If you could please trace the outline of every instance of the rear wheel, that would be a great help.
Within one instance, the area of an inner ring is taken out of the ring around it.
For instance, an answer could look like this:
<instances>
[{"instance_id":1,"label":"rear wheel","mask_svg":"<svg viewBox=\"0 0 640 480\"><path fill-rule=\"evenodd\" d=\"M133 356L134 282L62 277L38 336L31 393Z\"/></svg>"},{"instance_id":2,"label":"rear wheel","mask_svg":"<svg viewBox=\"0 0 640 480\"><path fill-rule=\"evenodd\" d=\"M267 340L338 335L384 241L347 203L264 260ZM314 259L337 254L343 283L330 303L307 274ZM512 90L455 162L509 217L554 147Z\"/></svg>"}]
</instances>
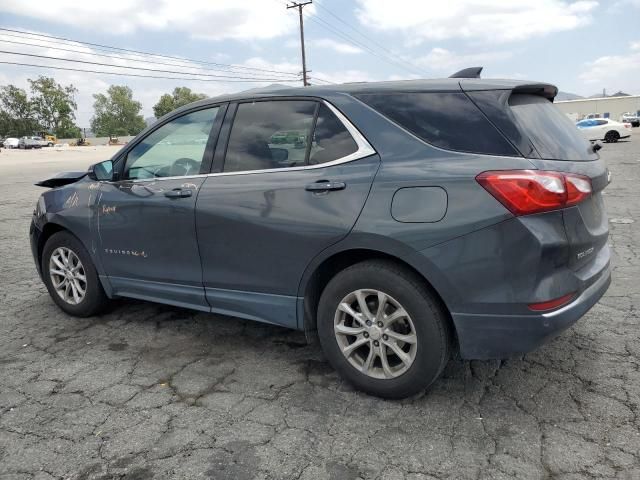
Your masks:
<instances>
[{"instance_id":1,"label":"rear wheel","mask_svg":"<svg viewBox=\"0 0 640 480\"><path fill-rule=\"evenodd\" d=\"M88 253L80 241L68 232L63 231L54 234L49 238L44 246L41 265L44 282L54 302L65 312L74 316L85 317L97 314L104 310L108 304L108 299L105 294L94 266Z\"/></svg>"},{"instance_id":2,"label":"rear wheel","mask_svg":"<svg viewBox=\"0 0 640 480\"><path fill-rule=\"evenodd\" d=\"M391 262L375 260L363 262L350 267L339 273L330 281L321 296L318 311L318 332L322 347L330 363L340 374L357 388L370 394L386 398L403 398L423 391L437 379L449 358L450 336L447 318L433 294L426 288L415 274Z\"/></svg>"},{"instance_id":3,"label":"rear wheel","mask_svg":"<svg viewBox=\"0 0 640 480\"><path fill-rule=\"evenodd\" d=\"M618 141L620 137L619 133L616 131L611 131L607 132L604 138L605 142L610 143L614 143Z\"/></svg>"}]
</instances>

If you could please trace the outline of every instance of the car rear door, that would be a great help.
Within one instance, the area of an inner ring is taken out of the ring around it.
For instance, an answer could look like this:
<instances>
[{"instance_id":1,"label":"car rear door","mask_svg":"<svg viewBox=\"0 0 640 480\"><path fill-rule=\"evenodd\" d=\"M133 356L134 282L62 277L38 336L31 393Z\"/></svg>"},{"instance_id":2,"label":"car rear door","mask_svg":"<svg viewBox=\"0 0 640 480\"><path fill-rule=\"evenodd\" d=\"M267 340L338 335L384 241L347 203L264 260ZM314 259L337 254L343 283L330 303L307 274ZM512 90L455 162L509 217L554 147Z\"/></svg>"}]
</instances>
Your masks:
<instances>
[{"instance_id":1,"label":"car rear door","mask_svg":"<svg viewBox=\"0 0 640 480\"><path fill-rule=\"evenodd\" d=\"M209 311L202 286L202 272L195 228L195 204L198 192L210 168L215 144L226 106L205 107L187 112L164 123L139 140L118 159L114 169L120 176L117 181L101 183L98 195L98 215L99 253L114 294Z\"/></svg>"},{"instance_id":2,"label":"car rear door","mask_svg":"<svg viewBox=\"0 0 640 480\"><path fill-rule=\"evenodd\" d=\"M353 125L331 105L319 100L295 98L243 102L230 106L229 119L223 128L214 163L214 171L202 185L196 206L196 226L203 268L203 280L207 300L215 311L296 328L297 289L305 268L318 253L347 236L363 207L379 164L379 157Z\"/></svg>"}]
</instances>

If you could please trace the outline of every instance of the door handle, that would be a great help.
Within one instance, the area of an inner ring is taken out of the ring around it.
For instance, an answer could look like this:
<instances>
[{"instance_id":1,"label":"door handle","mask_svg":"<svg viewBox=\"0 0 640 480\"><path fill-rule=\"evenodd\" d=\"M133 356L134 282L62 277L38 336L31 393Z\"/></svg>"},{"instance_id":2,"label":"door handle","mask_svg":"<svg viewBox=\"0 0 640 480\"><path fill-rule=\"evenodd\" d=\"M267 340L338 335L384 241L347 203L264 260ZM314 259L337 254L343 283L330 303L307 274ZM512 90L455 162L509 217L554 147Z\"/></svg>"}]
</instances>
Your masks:
<instances>
[{"instance_id":1,"label":"door handle","mask_svg":"<svg viewBox=\"0 0 640 480\"><path fill-rule=\"evenodd\" d=\"M192 195L192 190L179 188L175 188L164 193L165 196L172 199L181 198L191 197Z\"/></svg>"},{"instance_id":2,"label":"door handle","mask_svg":"<svg viewBox=\"0 0 640 480\"><path fill-rule=\"evenodd\" d=\"M334 181L326 181L322 180L311 184L306 185L305 190L318 193L319 192L325 192L338 190L342 190L346 188L346 184L344 182Z\"/></svg>"}]
</instances>

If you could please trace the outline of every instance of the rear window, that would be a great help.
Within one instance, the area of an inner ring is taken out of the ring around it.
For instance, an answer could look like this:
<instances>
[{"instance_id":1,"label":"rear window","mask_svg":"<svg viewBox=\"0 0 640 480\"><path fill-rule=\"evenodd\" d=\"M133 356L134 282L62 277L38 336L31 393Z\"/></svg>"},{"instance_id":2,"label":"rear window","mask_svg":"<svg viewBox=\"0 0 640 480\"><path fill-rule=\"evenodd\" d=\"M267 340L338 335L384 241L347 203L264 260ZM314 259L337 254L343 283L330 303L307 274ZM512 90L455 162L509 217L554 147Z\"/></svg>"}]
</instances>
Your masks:
<instances>
[{"instance_id":1,"label":"rear window","mask_svg":"<svg viewBox=\"0 0 640 480\"><path fill-rule=\"evenodd\" d=\"M464 93L429 93L410 92L406 93L378 94L361 94L356 97L426 142L441 148L459 151L495 155L519 156L518 152L486 118L482 113Z\"/></svg>"},{"instance_id":2,"label":"rear window","mask_svg":"<svg viewBox=\"0 0 640 480\"><path fill-rule=\"evenodd\" d=\"M590 147L590 143L582 136L572 121L547 99L538 95L522 94L512 94L509 100L509 105L516 119L521 130L533 144L542 159L579 161L584 160L594 160L599 157Z\"/></svg>"}]
</instances>

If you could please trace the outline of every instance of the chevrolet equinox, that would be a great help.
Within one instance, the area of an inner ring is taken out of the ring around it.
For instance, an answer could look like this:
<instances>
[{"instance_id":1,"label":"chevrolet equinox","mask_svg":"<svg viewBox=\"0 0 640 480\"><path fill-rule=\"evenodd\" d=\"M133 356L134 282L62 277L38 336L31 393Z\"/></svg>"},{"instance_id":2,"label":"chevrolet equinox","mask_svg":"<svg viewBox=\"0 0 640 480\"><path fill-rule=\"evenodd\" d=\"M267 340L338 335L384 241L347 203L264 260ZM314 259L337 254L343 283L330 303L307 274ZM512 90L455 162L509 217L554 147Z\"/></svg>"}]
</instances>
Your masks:
<instances>
[{"instance_id":1,"label":"chevrolet equinox","mask_svg":"<svg viewBox=\"0 0 640 480\"><path fill-rule=\"evenodd\" d=\"M110 159L81 172L65 173L38 183L49 188L38 200L30 230L32 252L41 277L55 303L69 315L88 316L100 313L112 297L128 297L238 317L316 333L326 356L336 370L359 389L385 398L400 398L422 391L438 378L454 349L464 359L506 358L531 351L577 321L598 301L610 284L608 225L601 192L609 182L607 169L595 146L584 140L572 122L552 104L558 89L547 83L480 79L478 69L467 69L447 79L318 86L224 96L190 104L160 118Z\"/></svg>"}]
</instances>

